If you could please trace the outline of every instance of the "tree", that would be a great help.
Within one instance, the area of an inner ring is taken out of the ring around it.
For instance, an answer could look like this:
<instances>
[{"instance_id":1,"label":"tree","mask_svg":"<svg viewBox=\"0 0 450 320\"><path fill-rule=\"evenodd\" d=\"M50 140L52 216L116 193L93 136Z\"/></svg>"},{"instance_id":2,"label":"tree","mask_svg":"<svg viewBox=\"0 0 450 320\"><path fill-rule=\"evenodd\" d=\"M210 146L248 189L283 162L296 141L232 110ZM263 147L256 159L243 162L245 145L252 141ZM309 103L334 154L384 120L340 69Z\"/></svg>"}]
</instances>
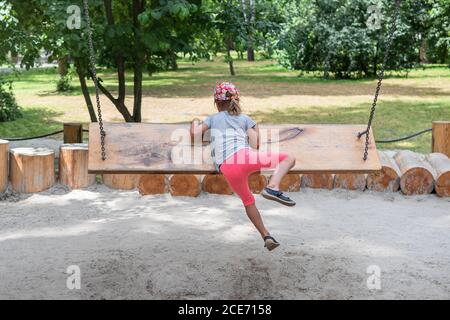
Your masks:
<instances>
[{"instance_id":1,"label":"tree","mask_svg":"<svg viewBox=\"0 0 450 320\"><path fill-rule=\"evenodd\" d=\"M388 34L392 24L393 2L384 0L377 2L381 20L380 29L373 29L366 27L369 14L366 9L374 3L370 0L339 0L335 1L317 0L301 0L296 8L296 15L292 17L280 43L280 48L284 51L283 63L293 69L301 69L306 71L319 70L323 71L325 76L331 73L338 78L348 78L356 76L375 76L380 65L382 56L386 49ZM419 61L419 50L421 43L420 33L425 33L428 27L426 19L428 0L403 1L397 23L397 29L387 65L388 69L399 70L415 66Z\"/></svg>"}]
</instances>

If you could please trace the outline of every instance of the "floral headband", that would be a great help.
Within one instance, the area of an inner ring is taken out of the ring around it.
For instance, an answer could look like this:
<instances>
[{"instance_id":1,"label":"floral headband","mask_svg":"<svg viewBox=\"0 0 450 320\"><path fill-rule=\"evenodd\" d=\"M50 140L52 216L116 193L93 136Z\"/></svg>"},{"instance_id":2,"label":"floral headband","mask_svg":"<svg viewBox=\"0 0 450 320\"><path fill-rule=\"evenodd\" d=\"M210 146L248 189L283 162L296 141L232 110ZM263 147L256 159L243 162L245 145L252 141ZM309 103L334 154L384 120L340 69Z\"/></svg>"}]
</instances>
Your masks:
<instances>
[{"instance_id":1,"label":"floral headband","mask_svg":"<svg viewBox=\"0 0 450 320\"><path fill-rule=\"evenodd\" d=\"M235 86L234 84L227 82L217 83L214 92L214 98L215 100L224 101L235 99L237 99L239 95L239 91ZM229 95L226 94L229 93Z\"/></svg>"}]
</instances>

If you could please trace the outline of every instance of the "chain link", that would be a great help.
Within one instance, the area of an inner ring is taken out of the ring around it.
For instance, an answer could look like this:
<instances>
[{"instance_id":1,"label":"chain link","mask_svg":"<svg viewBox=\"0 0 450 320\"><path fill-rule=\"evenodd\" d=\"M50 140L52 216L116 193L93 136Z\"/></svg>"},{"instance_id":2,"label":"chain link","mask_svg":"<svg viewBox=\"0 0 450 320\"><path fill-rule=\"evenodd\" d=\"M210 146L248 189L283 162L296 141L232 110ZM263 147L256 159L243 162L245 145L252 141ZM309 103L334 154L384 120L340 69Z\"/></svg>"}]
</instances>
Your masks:
<instances>
[{"instance_id":1,"label":"chain link","mask_svg":"<svg viewBox=\"0 0 450 320\"><path fill-rule=\"evenodd\" d=\"M83 0L85 14L86 20L86 28L88 36L89 57L92 77L94 83L95 89L96 101L98 116L99 126L100 132L101 152L101 156L102 160L106 160L105 138L106 134L104 130L102 116L99 92L98 82L96 68L96 61L94 48L93 43L93 35L91 26L91 22L89 12L89 7L88 0Z\"/></svg>"},{"instance_id":2,"label":"chain link","mask_svg":"<svg viewBox=\"0 0 450 320\"><path fill-rule=\"evenodd\" d=\"M383 61L380 72L378 76L378 81L368 121L367 128L365 131L358 133L358 139L365 134L366 135L365 140L365 148L363 158L366 161L368 157L368 151L370 142L369 141L370 135L370 130L375 112L379 94L381 89L382 82L384 77L385 69L389 55L390 49L392 45L395 32L397 28L397 18L398 18L401 0L396 0L395 9L395 13L394 11L392 26L388 38L387 45Z\"/></svg>"}]
</instances>

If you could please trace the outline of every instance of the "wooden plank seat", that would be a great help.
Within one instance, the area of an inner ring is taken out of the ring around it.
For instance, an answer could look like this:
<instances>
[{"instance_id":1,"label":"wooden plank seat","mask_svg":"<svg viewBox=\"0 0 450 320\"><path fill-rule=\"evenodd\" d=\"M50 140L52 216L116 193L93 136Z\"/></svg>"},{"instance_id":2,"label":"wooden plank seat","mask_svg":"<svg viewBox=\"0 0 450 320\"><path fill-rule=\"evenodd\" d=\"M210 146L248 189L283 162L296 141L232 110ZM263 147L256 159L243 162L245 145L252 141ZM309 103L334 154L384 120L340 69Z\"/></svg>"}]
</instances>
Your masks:
<instances>
[{"instance_id":1,"label":"wooden plank seat","mask_svg":"<svg viewBox=\"0 0 450 320\"><path fill-rule=\"evenodd\" d=\"M104 123L106 147L106 160L101 159L100 133L97 123L91 123L89 130L89 161L88 168L90 173L181 173L206 174L215 172L210 155L210 148L207 141L200 141L197 148L192 146L189 134L189 124L117 123ZM372 132L370 132L370 144L368 152L368 160L364 161L363 156L365 138L357 139L357 133L366 130L366 125L340 125L285 124L281 125L260 125L261 137L261 149L286 152L296 157L296 164L291 173L314 173L318 172L345 173L351 172L360 173L367 173L382 170L374 141ZM186 161L186 155L190 155L190 161Z\"/></svg>"}]
</instances>

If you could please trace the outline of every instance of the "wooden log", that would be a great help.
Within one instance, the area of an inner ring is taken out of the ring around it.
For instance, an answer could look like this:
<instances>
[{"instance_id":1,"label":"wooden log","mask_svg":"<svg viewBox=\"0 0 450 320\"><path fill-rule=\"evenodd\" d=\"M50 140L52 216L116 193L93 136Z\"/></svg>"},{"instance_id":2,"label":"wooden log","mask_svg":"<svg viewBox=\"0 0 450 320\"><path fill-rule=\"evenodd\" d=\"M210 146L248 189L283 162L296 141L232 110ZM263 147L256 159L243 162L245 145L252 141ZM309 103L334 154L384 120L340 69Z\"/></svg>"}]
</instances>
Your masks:
<instances>
[{"instance_id":1,"label":"wooden log","mask_svg":"<svg viewBox=\"0 0 450 320\"><path fill-rule=\"evenodd\" d=\"M141 174L104 174L102 175L103 183L110 188L114 189L125 190L131 190L137 188Z\"/></svg>"},{"instance_id":2,"label":"wooden log","mask_svg":"<svg viewBox=\"0 0 450 320\"><path fill-rule=\"evenodd\" d=\"M83 141L83 131L82 124L78 123L64 123L63 127L64 133L64 144L82 143Z\"/></svg>"},{"instance_id":3,"label":"wooden log","mask_svg":"<svg viewBox=\"0 0 450 320\"><path fill-rule=\"evenodd\" d=\"M8 157L9 145L9 141L4 140L0 140L0 193L2 193L7 189L8 183Z\"/></svg>"},{"instance_id":4,"label":"wooden log","mask_svg":"<svg viewBox=\"0 0 450 320\"><path fill-rule=\"evenodd\" d=\"M297 174L286 174L282 179L280 183L280 190L284 192L296 192L300 191L301 185L301 179L302 179L301 175Z\"/></svg>"},{"instance_id":5,"label":"wooden log","mask_svg":"<svg viewBox=\"0 0 450 320\"><path fill-rule=\"evenodd\" d=\"M204 176L202 183L202 187L203 191L214 194L230 195L234 193L228 184L228 183L223 175L219 174L208 174Z\"/></svg>"},{"instance_id":6,"label":"wooden log","mask_svg":"<svg viewBox=\"0 0 450 320\"><path fill-rule=\"evenodd\" d=\"M60 183L69 187L72 189L78 189L87 187L95 183L95 174L88 174L88 144L63 144L60 148L59 171L59 177Z\"/></svg>"},{"instance_id":7,"label":"wooden log","mask_svg":"<svg viewBox=\"0 0 450 320\"><path fill-rule=\"evenodd\" d=\"M163 194L168 192L168 185L166 177L164 174L143 174L140 178L139 182L138 189L141 195L146 195Z\"/></svg>"},{"instance_id":8,"label":"wooden log","mask_svg":"<svg viewBox=\"0 0 450 320\"><path fill-rule=\"evenodd\" d=\"M401 172L400 187L402 191L405 195L428 194L432 192L434 184L434 169L425 161L424 161L422 156L409 150L397 152L394 158Z\"/></svg>"},{"instance_id":9,"label":"wooden log","mask_svg":"<svg viewBox=\"0 0 450 320\"><path fill-rule=\"evenodd\" d=\"M333 187L333 175L329 173L312 173L308 174L303 174L302 178L302 182L301 187L320 189L327 189L331 190Z\"/></svg>"},{"instance_id":10,"label":"wooden log","mask_svg":"<svg viewBox=\"0 0 450 320\"><path fill-rule=\"evenodd\" d=\"M400 186L400 179L401 173L399 168L393 157L387 153L382 151L378 151L378 153L382 167L381 171L373 173L369 173L367 177L367 188L370 190L379 192L386 191L395 192L399 190Z\"/></svg>"},{"instance_id":11,"label":"wooden log","mask_svg":"<svg viewBox=\"0 0 450 320\"><path fill-rule=\"evenodd\" d=\"M263 175L258 172L256 172L251 174L248 178L248 181L249 187L252 193L254 193L259 194L267 185L267 180L266 176Z\"/></svg>"},{"instance_id":12,"label":"wooden log","mask_svg":"<svg viewBox=\"0 0 450 320\"><path fill-rule=\"evenodd\" d=\"M200 176L191 174L175 174L169 177L169 189L172 196L185 196L196 197L200 194L201 190L201 181Z\"/></svg>"},{"instance_id":13,"label":"wooden log","mask_svg":"<svg viewBox=\"0 0 450 320\"><path fill-rule=\"evenodd\" d=\"M53 150L45 148L16 148L10 150L10 172L11 186L14 191L22 193L30 193L43 191L54 185L55 181L55 172L54 163L55 155Z\"/></svg>"},{"instance_id":14,"label":"wooden log","mask_svg":"<svg viewBox=\"0 0 450 320\"><path fill-rule=\"evenodd\" d=\"M450 157L450 121L432 121L432 153L442 153L449 157Z\"/></svg>"},{"instance_id":15,"label":"wooden log","mask_svg":"<svg viewBox=\"0 0 450 320\"><path fill-rule=\"evenodd\" d=\"M450 159L445 154L439 153L432 153L427 156L427 160L431 165L435 171L436 175L435 176L435 190L438 196L445 197L450 197Z\"/></svg>"},{"instance_id":16,"label":"wooden log","mask_svg":"<svg viewBox=\"0 0 450 320\"><path fill-rule=\"evenodd\" d=\"M365 174L345 173L336 173L334 179L334 187L339 189L354 190L358 190L362 191L365 190L366 186L366 178Z\"/></svg>"}]
</instances>

